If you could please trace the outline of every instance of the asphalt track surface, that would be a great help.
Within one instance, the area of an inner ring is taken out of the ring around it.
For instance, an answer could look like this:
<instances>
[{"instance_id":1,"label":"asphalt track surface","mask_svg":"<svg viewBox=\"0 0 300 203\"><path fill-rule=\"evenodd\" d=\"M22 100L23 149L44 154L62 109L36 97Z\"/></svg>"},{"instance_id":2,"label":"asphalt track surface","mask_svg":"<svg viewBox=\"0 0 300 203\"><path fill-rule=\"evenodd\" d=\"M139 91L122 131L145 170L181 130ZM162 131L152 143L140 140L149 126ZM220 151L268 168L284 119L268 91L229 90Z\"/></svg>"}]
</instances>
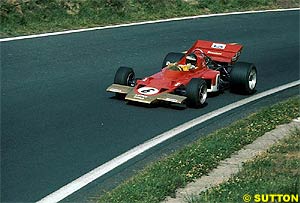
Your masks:
<instances>
[{"instance_id":1,"label":"asphalt track surface","mask_svg":"<svg viewBox=\"0 0 300 203\"><path fill-rule=\"evenodd\" d=\"M259 73L257 92L261 92L299 79L299 11L278 12L203 18L180 21L101 30L63 35L6 42L1 43L1 160L1 202L28 202L37 201L87 172L155 136L178 125L211 111L246 97L245 95L236 95L228 91L217 97L208 98L208 105L201 109L185 109L181 110L165 107L148 108L130 104L114 99L111 94L104 91L111 84L116 70L121 65L133 67L137 76L146 76L159 71L164 56L169 52L186 50L196 39L203 39L224 42L238 42L245 46L240 60L256 63Z\"/></svg>"}]
</instances>

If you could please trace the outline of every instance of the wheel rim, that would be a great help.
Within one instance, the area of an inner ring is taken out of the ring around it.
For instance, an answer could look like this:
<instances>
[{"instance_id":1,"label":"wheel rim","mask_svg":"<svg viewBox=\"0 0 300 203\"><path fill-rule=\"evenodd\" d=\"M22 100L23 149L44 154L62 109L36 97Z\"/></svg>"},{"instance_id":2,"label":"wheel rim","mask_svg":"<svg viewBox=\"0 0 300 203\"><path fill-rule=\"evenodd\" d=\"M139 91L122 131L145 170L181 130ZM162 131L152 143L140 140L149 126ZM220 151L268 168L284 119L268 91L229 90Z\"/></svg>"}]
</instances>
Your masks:
<instances>
[{"instance_id":1,"label":"wheel rim","mask_svg":"<svg viewBox=\"0 0 300 203\"><path fill-rule=\"evenodd\" d=\"M134 83L134 77L135 77L134 73L130 73L127 78L127 85L130 86Z\"/></svg>"},{"instance_id":2,"label":"wheel rim","mask_svg":"<svg viewBox=\"0 0 300 203\"><path fill-rule=\"evenodd\" d=\"M199 98L200 104L204 104L206 100L207 96L207 88L205 86L201 86L199 90Z\"/></svg>"},{"instance_id":3,"label":"wheel rim","mask_svg":"<svg viewBox=\"0 0 300 203\"><path fill-rule=\"evenodd\" d=\"M257 80L257 74L255 69L252 69L249 75L248 79L248 83L250 90L253 90L255 88Z\"/></svg>"}]
</instances>

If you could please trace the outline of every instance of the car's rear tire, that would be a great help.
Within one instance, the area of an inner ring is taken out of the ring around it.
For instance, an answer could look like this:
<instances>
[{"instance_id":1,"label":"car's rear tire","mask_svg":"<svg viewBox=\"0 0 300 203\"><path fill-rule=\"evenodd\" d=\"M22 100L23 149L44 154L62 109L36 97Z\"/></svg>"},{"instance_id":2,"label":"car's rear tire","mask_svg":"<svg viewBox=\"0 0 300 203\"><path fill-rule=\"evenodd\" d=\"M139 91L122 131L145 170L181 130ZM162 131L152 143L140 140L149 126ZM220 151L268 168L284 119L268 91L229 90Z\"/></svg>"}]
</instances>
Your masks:
<instances>
[{"instance_id":1,"label":"car's rear tire","mask_svg":"<svg viewBox=\"0 0 300 203\"><path fill-rule=\"evenodd\" d=\"M162 64L162 68L165 68L168 62L170 63L174 63L179 61L183 58L185 54L183 53L169 52L171 53L168 53L164 59Z\"/></svg>"},{"instance_id":2,"label":"car's rear tire","mask_svg":"<svg viewBox=\"0 0 300 203\"><path fill-rule=\"evenodd\" d=\"M117 71L115 75L114 82L116 84L124 85L128 86L132 86L133 83L134 85L135 75L135 74L132 68L124 67L120 67Z\"/></svg>"},{"instance_id":3,"label":"car's rear tire","mask_svg":"<svg viewBox=\"0 0 300 203\"><path fill-rule=\"evenodd\" d=\"M196 108L201 107L205 104L207 96L207 87L206 83L203 79L197 78L193 78L189 83L186 88L187 105L190 107Z\"/></svg>"},{"instance_id":4,"label":"car's rear tire","mask_svg":"<svg viewBox=\"0 0 300 203\"><path fill-rule=\"evenodd\" d=\"M250 63L242 62L237 62L233 67L230 73L230 83L231 89L232 91L244 94L253 94L255 91L255 89L257 81L257 70L254 64Z\"/></svg>"}]
</instances>

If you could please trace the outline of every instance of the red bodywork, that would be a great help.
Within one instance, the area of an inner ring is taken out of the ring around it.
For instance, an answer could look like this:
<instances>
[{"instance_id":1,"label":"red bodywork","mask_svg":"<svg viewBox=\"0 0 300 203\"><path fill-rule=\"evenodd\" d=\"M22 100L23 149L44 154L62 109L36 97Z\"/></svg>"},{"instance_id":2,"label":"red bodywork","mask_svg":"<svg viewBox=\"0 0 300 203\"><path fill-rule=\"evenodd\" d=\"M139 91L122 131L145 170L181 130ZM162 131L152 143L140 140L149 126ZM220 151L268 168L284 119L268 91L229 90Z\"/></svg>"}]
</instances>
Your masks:
<instances>
[{"instance_id":1,"label":"red bodywork","mask_svg":"<svg viewBox=\"0 0 300 203\"><path fill-rule=\"evenodd\" d=\"M157 91L149 92L148 96L153 96L162 93L162 92L171 93L181 86L186 86L192 78L201 78L207 81L208 87L208 91L213 92L219 89L213 87L218 85L216 84L220 74L220 72L208 68L205 61L204 57L201 53L203 52L213 60L217 62L226 63L231 64L235 62L238 58L242 49L242 45L236 44L230 44L218 43L207 41L199 40L194 43L194 45L187 51L185 56L191 53L195 53L197 57L197 69L188 71L178 71L170 70L166 67L159 72L149 77L147 77L142 80L138 80L136 85L134 89L135 94L143 94L138 90L143 87L147 87L155 89ZM184 56L178 63L180 65L186 64L186 60Z\"/></svg>"}]
</instances>

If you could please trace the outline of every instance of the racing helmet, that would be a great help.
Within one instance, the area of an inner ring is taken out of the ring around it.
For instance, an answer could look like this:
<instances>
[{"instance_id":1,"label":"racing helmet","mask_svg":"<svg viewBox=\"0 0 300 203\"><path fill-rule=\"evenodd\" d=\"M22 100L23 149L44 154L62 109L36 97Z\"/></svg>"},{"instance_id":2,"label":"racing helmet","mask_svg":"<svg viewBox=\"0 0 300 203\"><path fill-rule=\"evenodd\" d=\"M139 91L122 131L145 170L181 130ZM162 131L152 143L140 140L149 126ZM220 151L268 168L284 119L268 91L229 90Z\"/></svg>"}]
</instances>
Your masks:
<instances>
[{"instance_id":1,"label":"racing helmet","mask_svg":"<svg viewBox=\"0 0 300 203\"><path fill-rule=\"evenodd\" d=\"M189 63L194 66L198 65L197 64L197 56L193 53L189 54L186 56L186 64L190 64Z\"/></svg>"}]
</instances>

